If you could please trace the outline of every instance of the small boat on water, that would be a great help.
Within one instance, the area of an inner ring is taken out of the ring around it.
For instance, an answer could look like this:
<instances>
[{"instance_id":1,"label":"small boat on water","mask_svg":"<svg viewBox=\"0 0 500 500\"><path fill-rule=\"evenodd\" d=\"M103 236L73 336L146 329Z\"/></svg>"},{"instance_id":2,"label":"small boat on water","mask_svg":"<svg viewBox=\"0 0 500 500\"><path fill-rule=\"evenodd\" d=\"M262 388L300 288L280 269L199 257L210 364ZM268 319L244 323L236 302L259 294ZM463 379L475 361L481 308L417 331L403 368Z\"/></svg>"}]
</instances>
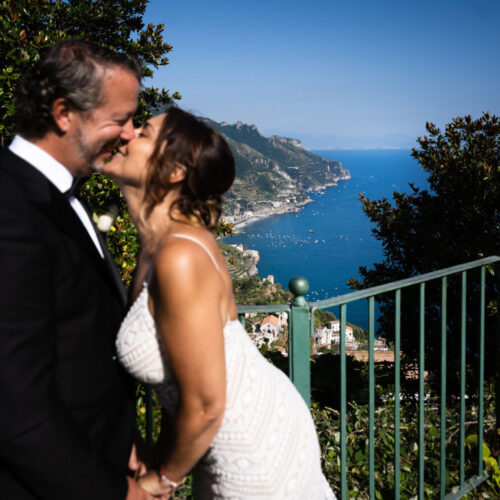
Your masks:
<instances>
[{"instance_id":1,"label":"small boat on water","mask_svg":"<svg viewBox=\"0 0 500 500\"><path fill-rule=\"evenodd\" d=\"M314 230L310 229L309 228L308 233L314 233Z\"/></svg>"}]
</instances>

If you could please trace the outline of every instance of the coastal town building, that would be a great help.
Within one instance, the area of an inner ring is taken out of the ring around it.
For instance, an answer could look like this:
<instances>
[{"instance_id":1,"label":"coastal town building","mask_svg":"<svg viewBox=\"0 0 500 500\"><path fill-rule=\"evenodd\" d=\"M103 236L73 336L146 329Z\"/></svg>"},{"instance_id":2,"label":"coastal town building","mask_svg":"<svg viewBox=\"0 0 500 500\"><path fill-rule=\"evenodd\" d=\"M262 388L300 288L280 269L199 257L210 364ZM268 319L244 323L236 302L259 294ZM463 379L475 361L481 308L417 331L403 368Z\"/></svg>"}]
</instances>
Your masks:
<instances>
[{"instance_id":1,"label":"coastal town building","mask_svg":"<svg viewBox=\"0 0 500 500\"><path fill-rule=\"evenodd\" d=\"M386 351L389 349L387 345L386 340L384 337L379 337L374 339L374 350L377 351Z\"/></svg>"},{"instance_id":2,"label":"coastal town building","mask_svg":"<svg viewBox=\"0 0 500 500\"><path fill-rule=\"evenodd\" d=\"M288 327L288 313L284 312L276 313L276 314L280 322L280 326L282 330Z\"/></svg>"},{"instance_id":3,"label":"coastal town building","mask_svg":"<svg viewBox=\"0 0 500 500\"><path fill-rule=\"evenodd\" d=\"M259 348L264 342L269 345L279 339L283 334L288 325L288 317L286 313L277 313L277 315L267 315L260 323L254 324L252 338Z\"/></svg>"},{"instance_id":4,"label":"coastal town building","mask_svg":"<svg viewBox=\"0 0 500 500\"><path fill-rule=\"evenodd\" d=\"M272 340L276 340L281 330L280 325L280 321L275 315L270 315L263 319L260 325L260 332L268 334L272 336Z\"/></svg>"},{"instance_id":5,"label":"coastal town building","mask_svg":"<svg viewBox=\"0 0 500 500\"><path fill-rule=\"evenodd\" d=\"M331 347L335 344L340 344L340 320L335 320L327 323L326 327L315 328L313 339L317 348L327 348ZM346 324L345 335L345 345L347 349L354 350L358 349L359 345L354 336L353 328Z\"/></svg>"},{"instance_id":6,"label":"coastal town building","mask_svg":"<svg viewBox=\"0 0 500 500\"><path fill-rule=\"evenodd\" d=\"M257 313L247 314L247 319L255 319L248 323L252 326L251 339L259 348L266 344L284 355L287 355L288 348L286 344L281 343L277 346L275 342L286 337L288 329L288 314L285 312L270 314L259 321ZM315 328L314 333L312 338L313 342L311 353L313 357L321 355L321 350L327 349L328 350L340 344L340 320L329 321L324 327ZM368 355L365 347L355 338L353 329L350 325L346 325L345 338L345 346L347 354L354 357L359 360L366 360ZM394 353L390 350L384 337L378 337L374 339L374 358L376 362L388 361L393 362L394 358Z\"/></svg>"}]
</instances>

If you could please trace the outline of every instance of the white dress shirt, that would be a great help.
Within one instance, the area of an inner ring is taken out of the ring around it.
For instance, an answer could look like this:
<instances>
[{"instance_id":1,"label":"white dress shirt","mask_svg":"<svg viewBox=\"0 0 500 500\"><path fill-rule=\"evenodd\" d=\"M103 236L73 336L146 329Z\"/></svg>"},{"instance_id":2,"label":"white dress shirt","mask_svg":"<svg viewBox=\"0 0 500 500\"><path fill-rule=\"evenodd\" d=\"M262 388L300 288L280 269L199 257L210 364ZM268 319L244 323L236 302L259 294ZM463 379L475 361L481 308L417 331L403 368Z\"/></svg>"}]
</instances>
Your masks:
<instances>
[{"instance_id":1,"label":"white dress shirt","mask_svg":"<svg viewBox=\"0 0 500 500\"><path fill-rule=\"evenodd\" d=\"M25 139L17 134L9 146L9 150L30 164L46 177L62 194L71 188L73 181L73 176L67 168L56 160L50 155L34 144ZM104 258L104 254L98 239L95 228L87 212L79 200L73 196L70 196L69 203L81 221L101 256Z\"/></svg>"}]
</instances>

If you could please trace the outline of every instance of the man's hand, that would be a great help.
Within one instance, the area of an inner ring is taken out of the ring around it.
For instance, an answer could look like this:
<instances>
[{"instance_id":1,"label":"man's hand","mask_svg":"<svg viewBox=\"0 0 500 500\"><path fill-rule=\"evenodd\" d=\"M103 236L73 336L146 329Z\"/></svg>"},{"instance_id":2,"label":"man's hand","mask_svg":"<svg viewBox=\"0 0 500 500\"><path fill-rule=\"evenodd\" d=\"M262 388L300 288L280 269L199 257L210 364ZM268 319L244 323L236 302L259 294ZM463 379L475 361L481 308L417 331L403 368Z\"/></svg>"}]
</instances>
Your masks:
<instances>
[{"instance_id":1,"label":"man's hand","mask_svg":"<svg viewBox=\"0 0 500 500\"><path fill-rule=\"evenodd\" d=\"M138 483L142 488L150 493L154 499L168 500L174 492L174 488L161 479L157 471L150 471L138 479Z\"/></svg>"},{"instance_id":2,"label":"man's hand","mask_svg":"<svg viewBox=\"0 0 500 500\"><path fill-rule=\"evenodd\" d=\"M128 487L128 492L125 500L168 500L173 492L171 487L162 483L159 479L158 475L155 473L149 473L144 476L143 477L142 481L152 489L153 493L147 491L131 478L127 477ZM156 474L156 478L152 475Z\"/></svg>"},{"instance_id":3,"label":"man's hand","mask_svg":"<svg viewBox=\"0 0 500 500\"><path fill-rule=\"evenodd\" d=\"M128 485L128 492L126 500L168 500L173 492L171 487L167 486L158 485L156 490L156 494L150 493L142 488L137 482L132 479L127 477Z\"/></svg>"},{"instance_id":4,"label":"man's hand","mask_svg":"<svg viewBox=\"0 0 500 500\"><path fill-rule=\"evenodd\" d=\"M147 492L142 488L140 487L138 483L131 478L127 477L128 487L128 491L127 495L126 500L152 500L154 497Z\"/></svg>"}]
</instances>

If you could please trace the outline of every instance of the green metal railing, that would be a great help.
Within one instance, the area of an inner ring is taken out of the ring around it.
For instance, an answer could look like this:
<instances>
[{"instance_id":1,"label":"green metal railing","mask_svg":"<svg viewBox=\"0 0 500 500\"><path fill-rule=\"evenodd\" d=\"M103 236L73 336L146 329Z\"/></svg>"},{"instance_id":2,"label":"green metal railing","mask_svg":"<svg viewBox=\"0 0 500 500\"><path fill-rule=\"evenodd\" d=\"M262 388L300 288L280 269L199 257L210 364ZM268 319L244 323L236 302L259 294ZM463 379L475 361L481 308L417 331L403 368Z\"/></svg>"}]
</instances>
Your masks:
<instances>
[{"instance_id":1,"label":"green metal railing","mask_svg":"<svg viewBox=\"0 0 500 500\"><path fill-rule=\"evenodd\" d=\"M289 376L308 405L311 398L310 343L314 330L314 311L338 307L340 314L340 385L339 389L340 405L340 499L348 498L347 465L347 394L346 331L348 305L358 300L368 300L368 455L369 469L368 494L370 499L375 499L375 371L374 348L376 321L376 300L385 294L394 294L394 499L400 499L400 455L401 437L400 433L401 365L401 315L402 293L409 287L418 287L418 358L417 363L418 385L418 410L417 417L419 429L418 442L418 488L416 495L419 499L424 499L425 432L424 428L425 386L426 285L437 282L441 287L441 300L439 310L441 317L440 333L441 356L440 421L440 499L448 500L461 498L488 478L483 466L484 403L485 311L486 268L500 261L500 257L490 257L415 277L307 304L304 298L309 286L305 278L293 278L290 282L290 290L294 295L292 305L237 306L239 319L244 326L247 313L272 313L287 312L289 320ZM454 487L452 492L446 492L446 464L447 328L448 304L447 300L448 278L456 275L461 276L460 382L460 429L459 484ZM465 478L465 412L466 390L467 275L474 270L479 270L479 326L478 420L477 472L471 477ZM152 430L151 418L147 427ZM148 407L148 416L153 413Z\"/></svg>"},{"instance_id":2,"label":"green metal railing","mask_svg":"<svg viewBox=\"0 0 500 500\"><path fill-rule=\"evenodd\" d=\"M487 479L487 475L483 469L484 393L485 281L486 267L499 262L500 257L490 257L415 277L311 303L303 300L309 286L304 278L293 278L290 282L290 289L295 297L291 306L238 306L239 319L244 325L246 313L268 313L287 312L289 316L289 375L306 402L310 405L310 340L314 330L314 314L316 310L338 307L340 311L340 422L341 500L347 498L347 423L346 336L347 308L349 304L364 299L368 300L368 445L369 477L368 492L370 500L375 498L375 372L374 350L375 330L375 305L377 298L384 294L394 293L394 431L395 435L394 450L394 499L400 499L400 412L401 384L400 361L401 339L401 303L403 290L412 286L419 286L419 296L418 408L419 439L418 477L418 499L424 499L424 467L425 433L424 428L425 390L425 345L426 319L425 314L426 284L440 280L441 290L441 375L440 412L440 498L448 500L460 498ZM445 491L446 479L446 424L447 316L447 298L448 278L455 275L461 276L460 389L460 461L459 483L452 493ZM466 349L467 315L466 303L467 293L467 273L478 268L480 273L479 299L480 305L479 347L478 434L477 474L465 479L465 453Z\"/></svg>"}]
</instances>

